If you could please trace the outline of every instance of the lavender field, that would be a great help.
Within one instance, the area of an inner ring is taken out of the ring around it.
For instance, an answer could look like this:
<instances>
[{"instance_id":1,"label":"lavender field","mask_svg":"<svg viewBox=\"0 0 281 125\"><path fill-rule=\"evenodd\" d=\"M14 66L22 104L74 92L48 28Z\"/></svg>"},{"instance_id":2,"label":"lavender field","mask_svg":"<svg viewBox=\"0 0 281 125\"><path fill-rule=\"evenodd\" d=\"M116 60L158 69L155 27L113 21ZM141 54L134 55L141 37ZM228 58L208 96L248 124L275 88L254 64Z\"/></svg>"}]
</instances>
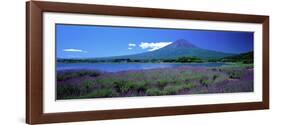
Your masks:
<instances>
[{"instance_id":1,"label":"lavender field","mask_svg":"<svg viewBox=\"0 0 281 125\"><path fill-rule=\"evenodd\" d=\"M230 64L232 65L227 65L215 67L203 67L181 66L173 68L162 68L139 70L133 70L114 72L103 72L95 70L69 69L61 70L57 71L57 94L56 92L57 99L73 99L94 98L117 97L153 96L170 95L195 94L218 93L250 92L253 92L253 64Z\"/></svg>"}]
</instances>

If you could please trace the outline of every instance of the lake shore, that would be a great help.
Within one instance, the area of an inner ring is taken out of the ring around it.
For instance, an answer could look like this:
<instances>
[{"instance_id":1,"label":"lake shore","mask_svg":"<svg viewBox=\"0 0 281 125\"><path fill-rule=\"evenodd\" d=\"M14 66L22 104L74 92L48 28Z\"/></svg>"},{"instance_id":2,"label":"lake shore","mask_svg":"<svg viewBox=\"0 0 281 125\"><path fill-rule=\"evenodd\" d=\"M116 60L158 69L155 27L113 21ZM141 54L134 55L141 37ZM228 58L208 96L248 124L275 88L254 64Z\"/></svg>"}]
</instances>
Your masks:
<instances>
[{"instance_id":1,"label":"lake shore","mask_svg":"<svg viewBox=\"0 0 281 125\"><path fill-rule=\"evenodd\" d=\"M134 70L145 70L149 69L166 68L174 68L186 66L197 67L217 67L225 65L231 65L234 63L218 62L212 62L192 63L171 63L167 62L157 63L142 63L134 62L124 63L104 62L101 62L97 63L58 63L56 64L57 68L56 69L57 71L64 70L70 70L68 69L75 70L96 70L104 72L116 72Z\"/></svg>"},{"instance_id":2,"label":"lake shore","mask_svg":"<svg viewBox=\"0 0 281 125\"><path fill-rule=\"evenodd\" d=\"M118 97L150 96L172 95L193 94L220 93L247 92L253 92L253 68L252 63L248 65L234 65L215 67L202 67L182 66L174 68L161 68L141 70L135 70L115 72L102 72L95 70L63 70L57 71L57 99L72 99L95 98Z\"/></svg>"}]
</instances>

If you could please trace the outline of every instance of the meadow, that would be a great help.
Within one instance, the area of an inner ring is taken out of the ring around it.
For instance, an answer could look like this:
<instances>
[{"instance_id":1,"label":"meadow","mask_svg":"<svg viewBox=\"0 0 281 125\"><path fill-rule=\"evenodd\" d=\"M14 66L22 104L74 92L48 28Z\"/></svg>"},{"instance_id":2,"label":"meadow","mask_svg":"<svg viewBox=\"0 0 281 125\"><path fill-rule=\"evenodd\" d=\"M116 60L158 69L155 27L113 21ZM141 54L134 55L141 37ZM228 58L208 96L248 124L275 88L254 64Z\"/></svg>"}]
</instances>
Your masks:
<instances>
[{"instance_id":1,"label":"meadow","mask_svg":"<svg viewBox=\"0 0 281 125\"><path fill-rule=\"evenodd\" d=\"M95 98L118 97L152 96L171 95L194 94L219 93L249 92L253 92L253 64L232 63L228 65L216 67L200 67L184 66L173 68L163 68L140 70L135 70L115 72L103 72L95 70L63 70L57 71L56 95L57 99L72 99Z\"/></svg>"}]
</instances>

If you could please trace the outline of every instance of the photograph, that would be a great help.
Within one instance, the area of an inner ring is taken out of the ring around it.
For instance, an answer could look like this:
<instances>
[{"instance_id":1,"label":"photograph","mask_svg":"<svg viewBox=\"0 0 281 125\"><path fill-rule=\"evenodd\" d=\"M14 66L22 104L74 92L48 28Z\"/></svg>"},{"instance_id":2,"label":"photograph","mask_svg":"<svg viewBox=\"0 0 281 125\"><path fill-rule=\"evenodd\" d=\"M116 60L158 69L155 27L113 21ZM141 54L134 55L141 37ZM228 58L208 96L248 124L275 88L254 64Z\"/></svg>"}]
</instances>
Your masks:
<instances>
[{"instance_id":1,"label":"photograph","mask_svg":"<svg viewBox=\"0 0 281 125\"><path fill-rule=\"evenodd\" d=\"M120 97L155 96L174 95L197 94L224 93L249 92L253 92L253 67L253 32L226 31L204 30L182 29L155 28L139 27L109 26L62 24L56 24L56 99L78 99L97 98Z\"/></svg>"},{"instance_id":2,"label":"photograph","mask_svg":"<svg viewBox=\"0 0 281 125\"><path fill-rule=\"evenodd\" d=\"M122 5L106 5L94 3L31 1L27 1L25 7L26 11L25 20L25 38L26 43L25 50L25 97L25 115L27 124L40 124L120 119L197 114L270 109L270 40L270 16L259 12L253 13L243 12L239 13L226 11L197 10L179 9L181 8L168 9L164 7L142 7ZM8 53L16 49L9 49ZM8 66L9 71L14 71Z\"/></svg>"}]
</instances>

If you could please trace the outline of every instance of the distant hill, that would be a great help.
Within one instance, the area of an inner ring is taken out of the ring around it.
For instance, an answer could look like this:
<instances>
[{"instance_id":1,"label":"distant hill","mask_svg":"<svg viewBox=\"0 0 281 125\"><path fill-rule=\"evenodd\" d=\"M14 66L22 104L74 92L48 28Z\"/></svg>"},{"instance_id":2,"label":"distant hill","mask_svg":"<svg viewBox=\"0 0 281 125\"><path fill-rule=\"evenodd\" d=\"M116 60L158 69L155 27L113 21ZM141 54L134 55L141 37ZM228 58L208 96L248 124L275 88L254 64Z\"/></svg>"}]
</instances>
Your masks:
<instances>
[{"instance_id":1,"label":"distant hill","mask_svg":"<svg viewBox=\"0 0 281 125\"><path fill-rule=\"evenodd\" d=\"M253 51L249 51L251 52L242 53L237 55L225 57L221 59L221 61L226 62L238 62L249 63L253 63L254 58L254 54Z\"/></svg>"},{"instance_id":2,"label":"distant hill","mask_svg":"<svg viewBox=\"0 0 281 125\"><path fill-rule=\"evenodd\" d=\"M105 59L127 59L140 60L159 59L175 59L179 57L185 57L183 56L193 57L197 57L203 59L223 58L224 57L232 56L235 54L221 52L210 50L200 48L194 45L186 40L182 39L176 41L171 44L164 47L160 49L149 52L142 53L138 54L121 56L112 57L102 58Z\"/></svg>"}]
</instances>

